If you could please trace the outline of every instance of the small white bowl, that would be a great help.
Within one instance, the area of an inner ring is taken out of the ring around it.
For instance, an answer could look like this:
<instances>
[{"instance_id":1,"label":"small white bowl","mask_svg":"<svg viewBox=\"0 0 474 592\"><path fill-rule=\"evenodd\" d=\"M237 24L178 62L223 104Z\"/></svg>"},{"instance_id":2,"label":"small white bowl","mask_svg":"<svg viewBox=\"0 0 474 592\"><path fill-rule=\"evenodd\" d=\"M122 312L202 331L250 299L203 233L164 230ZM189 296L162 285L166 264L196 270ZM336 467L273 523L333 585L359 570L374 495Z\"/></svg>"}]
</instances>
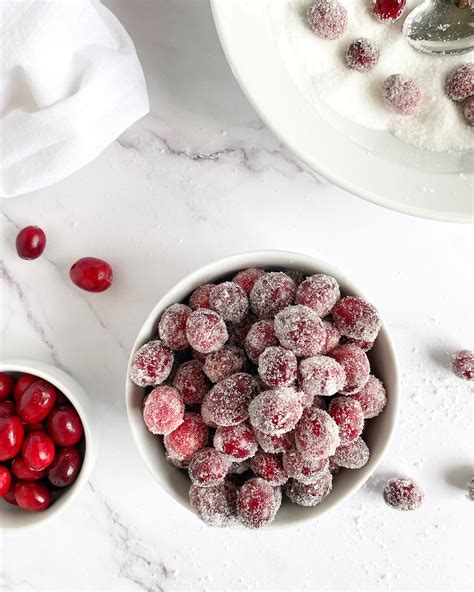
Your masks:
<instances>
[{"instance_id":1,"label":"small white bowl","mask_svg":"<svg viewBox=\"0 0 474 592\"><path fill-rule=\"evenodd\" d=\"M84 428L85 444L85 453L80 473L75 482L66 489L58 499L54 501L48 509L40 512L29 512L0 499L0 531L14 531L31 528L38 525L43 524L59 514L67 508L78 494L88 479L93 469L97 457L99 442L97 421L96 423L93 403L83 388L71 377L62 370L39 361L20 359L0 361L0 372L13 373L28 373L48 381L67 397L80 416Z\"/></svg>"},{"instance_id":2,"label":"small white bowl","mask_svg":"<svg viewBox=\"0 0 474 592\"><path fill-rule=\"evenodd\" d=\"M399 407L399 373L396 353L387 326L382 321L382 328L373 348L368 354L373 372L383 381L387 392L388 402L382 414L369 421L364 437L371 451L369 462L361 470L345 470L334 476L333 492L317 507L308 508L289 503L283 503L271 527L288 526L316 518L339 505L362 486L375 470L388 446L395 430ZM192 291L200 285L215 282L247 267L259 267L269 270L295 269L309 275L316 273L324 273L335 277L340 285L342 293L365 297L361 291L337 269L324 262L305 255L280 251L255 251L231 256L207 265L195 271L181 280L159 300L140 330L132 351L129 364L138 348L151 339L156 337L157 322L164 310L173 303L186 301ZM190 482L186 473L167 463L161 438L156 437L147 430L142 417L144 390L127 378L126 387L126 406L132 434L140 454L148 468L163 489L185 508L192 511L188 496Z\"/></svg>"}]
</instances>

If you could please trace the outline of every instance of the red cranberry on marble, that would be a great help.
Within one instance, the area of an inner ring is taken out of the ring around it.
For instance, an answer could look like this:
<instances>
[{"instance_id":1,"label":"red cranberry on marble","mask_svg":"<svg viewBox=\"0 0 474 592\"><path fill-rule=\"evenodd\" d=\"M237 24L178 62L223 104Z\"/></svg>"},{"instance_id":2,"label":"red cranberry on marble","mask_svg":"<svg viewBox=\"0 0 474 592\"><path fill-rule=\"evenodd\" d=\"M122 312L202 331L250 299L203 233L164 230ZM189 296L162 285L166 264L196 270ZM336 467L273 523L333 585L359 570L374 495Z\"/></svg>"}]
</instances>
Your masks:
<instances>
[{"instance_id":1,"label":"red cranberry on marble","mask_svg":"<svg viewBox=\"0 0 474 592\"><path fill-rule=\"evenodd\" d=\"M46 246L46 236L43 230L37 226L27 226L20 231L16 240L16 247L19 257L26 260L34 260L41 256Z\"/></svg>"},{"instance_id":2,"label":"red cranberry on marble","mask_svg":"<svg viewBox=\"0 0 474 592\"><path fill-rule=\"evenodd\" d=\"M102 292L106 290L112 285L113 277L112 267L106 261L92 257L86 257L80 259L74 263L70 270L70 277L73 283L80 288L86 291L93 292Z\"/></svg>"}]
</instances>

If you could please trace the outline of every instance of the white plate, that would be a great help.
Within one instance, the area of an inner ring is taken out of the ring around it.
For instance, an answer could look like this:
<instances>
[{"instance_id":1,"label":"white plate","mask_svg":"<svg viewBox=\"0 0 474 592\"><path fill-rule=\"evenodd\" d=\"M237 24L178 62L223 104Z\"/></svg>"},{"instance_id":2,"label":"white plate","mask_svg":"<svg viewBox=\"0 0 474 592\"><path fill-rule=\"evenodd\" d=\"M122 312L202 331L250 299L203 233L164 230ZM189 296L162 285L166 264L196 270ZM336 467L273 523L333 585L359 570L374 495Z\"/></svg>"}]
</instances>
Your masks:
<instances>
[{"instance_id":1,"label":"white plate","mask_svg":"<svg viewBox=\"0 0 474 592\"><path fill-rule=\"evenodd\" d=\"M267 125L289 148L318 173L342 188L374 203L408 214L445 221L472 222L474 193L473 151L455 153L426 151L404 143L386 132L366 128L356 124L324 107L317 108L307 100L293 80L280 54L275 32L284 24L278 20L284 11L271 10L279 0L211 0L213 15L222 45L232 70L242 89Z\"/></svg>"}]
</instances>

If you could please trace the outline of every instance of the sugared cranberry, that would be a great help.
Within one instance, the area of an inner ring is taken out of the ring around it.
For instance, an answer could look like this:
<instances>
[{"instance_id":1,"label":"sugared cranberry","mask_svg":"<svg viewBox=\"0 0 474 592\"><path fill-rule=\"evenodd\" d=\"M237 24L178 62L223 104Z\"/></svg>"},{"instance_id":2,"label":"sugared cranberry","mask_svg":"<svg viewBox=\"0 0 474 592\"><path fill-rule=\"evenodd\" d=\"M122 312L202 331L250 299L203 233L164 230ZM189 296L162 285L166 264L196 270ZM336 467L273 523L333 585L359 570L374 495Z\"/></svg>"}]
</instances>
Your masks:
<instances>
[{"instance_id":1,"label":"sugared cranberry","mask_svg":"<svg viewBox=\"0 0 474 592\"><path fill-rule=\"evenodd\" d=\"M364 415L364 419L369 419L378 416L385 407L387 400L386 392L382 382L374 376L370 375L367 382L358 393L351 395L351 397L360 403Z\"/></svg>"},{"instance_id":2,"label":"sugared cranberry","mask_svg":"<svg viewBox=\"0 0 474 592\"><path fill-rule=\"evenodd\" d=\"M292 431L281 434L266 434L254 428L252 428L256 439L263 451L277 454L286 452L292 447L294 440L294 435Z\"/></svg>"},{"instance_id":3,"label":"sugared cranberry","mask_svg":"<svg viewBox=\"0 0 474 592\"><path fill-rule=\"evenodd\" d=\"M188 306L181 304L173 304L164 311L159 322L158 328L159 336L163 343L168 347L174 350L180 350L186 348L189 344L186 335L186 322L191 310Z\"/></svg>"},{"instance_id":4,"label":"sugared cranberry","mask_svg":"<svg viewBox=\"0 0 474 592\"><path fill-rule=\"evenodd\" d=\"M27 226L20 231L16 239L16 247L19 257L26 260L34 260L41 256L46 246L46 236L43 230L37 226Z\"/></svg>"},{"instance_id":5,"label":"sugared cranberry","mask_svg":"<svg viewBox=\"0 0 474 592\"><path fill-rule=\"evenodd\" d=\"M217 384L205 395L201 409L203 419L206 423L213 424L220 426L229 426L236 425L246 420L249 416L248 407L250 400L258 393L258 386L255 380L251 375L244 373L236 373Z\"/></svg>"},{"instance_id":6,"label":"sugared cranberry","mask_svg":"<svg viewBox=\"0 0 474 592\"><path fill-rule=\"evenodd\" d=\"M296 425L301 417L303 410L299 395L291 388L282 387L277 389L262 392L251 401L248 410L252 426L258 430L267 434L273 434L278 435L292 430Z\"/></svg>"},{"instance_id":7,"label":"sugared cranberry","mask_svg":"<svg viewBox=\"0 0 474 592\"><path fill-rule=\"evenodd\" d=\"M0 464L0 497L3 497L9 490L11 485L12 479L11 473L6 466Z\"/></svg>"},{"instance_id":8,"label":"sugared cranberry","mask_svg":"<svg viewBox=\"0 0 474 592\"><path fill-rule=\"evenodd\" d=\"M386 106L398 114L403 115L412 115L418 107L421 101L421 92L418 86L414 80L401 74L394 74L387 77L384 81L382 87L382 97Z\"/></svg>"},{"instance_id":9,"label":"sugared cranberry","mask_svg":"<svg viewBox=\"0 0 474 592\"><path fill-rule=\"evenodd\" d=\"M273 486L281 486L288 480L288 476L284 467L281 456L279 455L263 452L258 452L251 460L250 466L255 476L263 479Z\"/></svg>"},{"instance_id":10,"label":"sugared cranberry","mask_svg":"<svg viewBox=\"0 0 474 592\"><path fill-rule=\"evenodd\" d=\"M49 414L55 405L56 399L56 389L49 383L43 380L38 380L30 385L22 394L18 399L16 406L19 418L25 423L30 424L42 422Z\"/></svg>"},{"instance_id":11,"label":"sugared cranberry","mask_svg":"<svg viewBox=\"0 0 474 592\"><path fill-rule=\"evenodd\" d=\"M374 0L374 3L372 7L372 13L375 18L381 22L388 23L394 22L396 20L402 15L406 5L406 0Z\"/></svg>"},{"instance_id":12,"label":"sugared cranberry","mask_svg":"<svg viewBox=\"0 0 474 592\"><path fill-rule=\"evenodd\" d=\"M187 319L186 328L186 336L192 348L201 353L210 353L219 349L224 345L228 338L228 332L224 321L215 311L203 308L200 308L191 313Z\"/></svg>"},{"instance_id":13,"label":"sugared cranberry","mask_svg":"<svg viewBox=\"0 0 474 592\"><path fill-rule=\"evenodd\" d=\"M159 340L147 342L138 349L133 358L129 371L130 379L137 385L142 387L159 385L167 379L172 369L174 358L173 352Z\"/></svg>"},{"instance_id":14,"label":"sugared cranberry","mask_svg":"<svg viewBox=\"0 0 474 592\"><path fill-rule=\"evenodd\" d=\"M3 401L0 401L0 417L8 417L14 415L16 415L16 407L13 401L7 400Z\"/></svg>"},{"instance_id":15,"label":"sugared cranberry","mask_svg":"<svg viewBox=\"0 0 474 592\"><path fill-rule=\"evenodd\" d=\"M364 415L361 406L359 402L349 397L336 397L330 403L328 411L329 415L333 418L339 429L339 436L341 444L345 445L349 444L358 438L363 431L364 423Z\"/></svg>"},{"instance_id":16,"label":"sugared cranberry","mask_svg":"<svg viewBox=\"0 0 474 592\"><path fill-rule=\"evenodd\" d=\"M76 410L71 406L64 406L62 407L53 409L47 420L47 432L55 444L61 446L72 446L78 443L83 436L84 431L81 420Z\"/></svg>"},{"instance_id":17,"label":"sugared cranberry","mask_svg":"<svg viewBox=\"0 0 474 592\"><path fill-rule=\"evenodd\" d=\"M423 492L416 482L411 479L395 478L388 481L384 489L383 494L385 502L393 508L406 511L409 510L414 510L420 507L424 498L424 494Z\"/></svg>"},{"instance_id":18,"label":"sugared cranberry","mask_svg":"<svg viewBox=\"0 0 474 592\"><path fill-rule=\"evenodd\" d=\"M466 120L469 125L474 126L474 96L472 96L467 99L464 104L463 109L463 114Z\"/></svg>"},{"instance_id":19,"label":"sugared cranberry","mask_svg":"<svg viewBox=\"0 0 474 592\"><path fill-rule=\"evenodd\" d=\"M218 427L215 433L213 441L214 447L219 451L227 455L233 459L239 461L248 459L255 455L258 448L258 444L251 428L247 423L243 423L233 426L224 426Z\"/></svg>"},{"instance_id":20,"label":"sugared cranberry","mask_svg":"<svg viewBox=\"0 0 474 592\"><path fill-rule=\"evenodd\" d=\"M203 371L208 378L214 383L219 382L240 371L243 367L245 359L241 349L230 346L228 347L224 347L217 351L207 355L203 366Z\"/></svg>"},{"instance_id":21,"label":"sugared cranberry","mask_svg":"<svg viewBox=\"0 0 474 592\"><path fill-rule=\"evenodd\" d=\"M189 493L190 502L191 506L201 520L210 526L219 527L223 527L228 526L235 522L236 516L237 488L232 483L224 482L212 487L200 487L192 484Z\"/></svg>"},{"instance_id":22,"label":"sugared cranberry","mask_svg":"<svg viewBox=\"0 0 474 592\"><path fill-rule=\"evenodd\" d=\"M294 302L296 290L296 286L293 280L286 274L282 272L268 272L257 279L250 294L250 306L253 312L261 319L271 319L280 311Z\"/></svg>"},{"instance_id":23,"label":"sugared cranberry","mask_svg":"<svg viewBox=\"0 0 474 592\"><path fill-rule=\"evenodd\" d=\"M453 356L452 363L452 369L455 375L461 378L468 380L474 380L474 352L467 350L463 350L458 352Z\"/></svg>"},{"instance_id":24,"label":"sugared cranberry","mask_svg":"<svg viewBox=\"0 0 474 592\"><path fill-rule=\"evenodd\" d=\"M275 320L275 333L281 345L292 351L297 357L305 357L315 355L321 352L324 346L326 337L324 327L320 318L313 310L308 307L301 305L295 305L287 307L276 315Z\"/></svg>"},{"instance_id":25,"label":"sugared cranberry","mask_svg":"<svg viewBox=\"0 0 474 592\"><path fill-rule=\"evenodd\" d=\"M305 410L302 417L295 430L295 444L298 451L305 457L315 460L324 459L333 455L340 442L338 427L335 422L327 412L321 409L312 407Z\"/></svg>"},{"instance_id":26,"label":"sugared cranberry","mask_svg":"<svg viewBox=\"0 0 474 592\"><path fill-rule=\"evenodd\" d=\"M266 481L260 478L253 478L243 484L238 495L237 504L237 512L241 521L246 527L253 528L259 528L272 522L278 510L281 503L281 496L277 495L274 488Z\"/></svg>"},{"instance_id":27,"label":"sugared cranberry","mask_svg":"<svg viewBox=\"0 0 474 592\"><path fill-rule=\"evenodd\" d=\"M361 298L352 296L348 296L341 299L334 308L333 313L334 322L336 327L342 335L350 338L363 340L374 341L378 335L381 325L380 317L375 307Z\"/></svg>"},{"instance_id":28,"label":"sugared cranberry","mask_svg":"<svg viewBox=\"0 0 474 592\"><path fill-rule=\"evenodd\" d=\"M340 289L338 283L333 277L323 274L316 274L309 277L300 284L297 290L295 302L313 309L321 318L329 314L340 297Z\"/></svg>"},{"instance_id":29,"label":"sugared cranberry","mask_svg":"<svg viewBox=\"0 0 474 592\"><path fill-rule=\"evenodd\" d=\"M189 301L189 305L193 311L202 308L210 309L211 307L209 299L210 293L216 284L206 284L198 287L191 295Z\"/></svg>"},{"instance_id":30,"label":"sugared cranberry","mask_svg":"<svg viewBox=\"0 0 474 592\"><path fill-rule=\"evenodd\" d=\"M349 44L345 57L346 63L349 68L362 72L368 72L372 70L379 60L380 52L376 44L365 38L361 38Z\"/></svg>"},{"instance_id":31,"label":"sugared cranberry","mask_svg":"<svg viewBox=\"0 0 474 592\"><path fill-rule=\"evenodd\" d=\"M237 273L232 279L233 282L237 284L249 295L252 290L255 283L257 279L264 275L264 270L259 268L248 268Z\"/></svg>"},{"instance_id":32,"label":"sugared cranberry","mask_svg":"<svg viewBox=\"0 0 474 592\"><path fill-rule=\"evenodd\" d=\"M455 68L449 75L446 81L445 90L449 98L454 101L461 101L474 95L474 63L465 63Z\"/></svg>"},{"instance_id":33,"label":"sugared cranberry","mask_svg":"<svg viewBox=\"0 0 474 592\"><path fill-rule=\"evenodd\" d=\"M310 507L315 506L322 502L329 494L332 488L332 475L328 469L323 469L318 474L318 478L314 483L306 484L300 482L294 479L290 479L283 489L285 494L292 502L303 506Z\"/></svg>"},{"instance_id":34,"label":"sugared cranberry","mask_svg":"<svg viewBox=\"0 0 474 592\"><path fill-rule=\"evenodd\" d=\"M249 331L245 340L245 350L249 358L254 364L258 364L259 357L267 347L280 345L275 333L273 320L263 320L255 323Z\"/></svg>"},{"instance_id":35,"label":"sugared cranberry","mask_svg":"<svg viewBox=\"0 0 474 592\"><path fill-rule=\"evenodd\" d=\"M14 381L12 377L6 373L0 372L0 401L3 401L9 398L13 391Z\"/></svg>"},{"instance_id":36,"label":"sugared cranberry","mask_svg":"<svg viewBox=\"0 0 474 592\"><path fill-rule=\"evenodd\" d=\"M259 376L265 384L271 387L288 387L293 385L296 381L298 364L295 354L291 351L279 346L273 346L268 348L259 356L258 368Z\"/></svg>"},{"instance_id":37,"label":"sugared cranberry","mask_svg":"<svg viewBox=\"0 0 474 592\"><path fill-rule=\"evenodd\" d=\"M370 370L370 364L366 354L357 346L350 344L345 344L337 347L330 352L329 356L335 359L344 369L346 376L346 382L342 392L345 394L352 394L358 392L368 381Z\"/></svg>"},{"instance_id":38,"label":"sugared cranberry","mask_svg":"<svg viewBox=\"0 0 474 592\"><path fill-rule=\"evenodd\" d=\"M185 412L183 422L172 432L164 436L164 443L166 450L171 458L182 461L188 460L200 449L204 447L207 443L209 435L209 428L204 423L200 415L196 413Z\"/></svg>"},{"instance_id":39,"label":"sugared cranberry","mask_svg":"<svg viewBox=\"0 0 474 592\"><path fill-rule=\"evenodd\" d=\"M51 503L52 499L51 492L42 482L21 481L17 483L15 490L15 496L17 503L22 509L33 512L42 511L46 510Z\"/></svg>"},{"instance_id":40,"label":"sugared cranberry","mask_svg":"<svg viewBox=\"0 0 474 592\"><path fill-rule=\"evenodd\" d=\"M299 367L299 387L307 394L312 397L317 396L332 396L343 389L346 381L345 369L334 359L326 356L319 355L302 360Z\"/></svg>"},{"instance_id":41,"label":"sugared cranberry","mask_svg":"<svg viewBox=\"0 0 474 592\"><path fill-rule=\"evenodd\" d=\"M213 448L203 448L194 454L188 468L190 478L193 484L204 487L209 487L214 486L222 482L228 473L231 463L230 458L217 450Z\"/></svg>"},{"instance_id":42,"label":"sugared cranberry","mask_svg":"<svg viewBox=\"0 0 474 592\"><path fill-rule=\"evenodd\" d=\"M178 427L183 421L185 407L178 389L166 385L156 387L150 392L145 401L143 409L143 417L146 425L150 432L162 435L170 433Z\"/></svg>"},{"instance_id":43,"label":"sugared cranberry","mask_svg":"<svg viewBox=\"0 0 474 592\"><path fill-rule=\"evenodd\" d=\"M249 302L247 294L241 286L233 282L224 282L217 285L211 290L209 298L211 308L217 312L225 321L233 322L237 323L243 320L247 314L249 309Z\"/></svg>"},{"instance_id":44,"label":"sugared cranberry","mask_svg":"<svg viewBox=\"0 0 474 592\"><path fill-rule=\"evenodd\" d=\"M333 457L334 462L340 467L351 469L360 469L367 463L370 455L369 449L364 441L359 437L354 441L347 445L340 445L337 449Z\"/></svg>"},{"instance_id":45,"label":"sugared cranberry","mask_svg":"<svg viewBox=\"0 0 474 592\"><path fill-rule=\"evenodd\" d=\"M329 470L333 475L338 473L341 469L334 459L334 456L333 456L328 459L329 463Z\"/></svg>"},{"instance_id":46,"label":"sugared cranberry","mask_svg":"<svg viewBox=\"0 0 474 592\"><path fill-rule=\"evenodd\" d=\"M26 463L34 470L41 470L46 468L53 462L55 454L55 448L54 443L50 436L44 432L32 432L25 437L22 448L22 456Z\"/></svg>"},{"instance_id":47,"label":"sugared cranberry","mask_svg":"<svg viewBox=\"0 0 474 592\"><path fill-rule=\"evenodd\" d=\"M15 384L13 392L15 401L17 401L22 393L34 382L38 380L37 377L30 374L22 374Z\"/></svg>"},{"instance_id":48,"label":"sugared cranberry","mask_svg":"<svg viewBox=\"0 0 474 592\"><path fill-rule=\"evenodd\" d=\"M112 285L113 277L112 267L106 261L93 257L86 257L80 259L74 263L70 270L70 278L74 284L83 290L96 293L105 291Z\"/></svg>"},{"instance_id":49,"label":"sugared cranberry","mask_svg":"<svg viewBox=\"0 0 474 592\"><path fill-rule=\"evenodd\" d=\"M47 478L55 487L65 487L70 485L75 481L79 474L82 466L82 456L79 450L75 447L65 447L58 450L54 460L47 470Z\"/></svg>"},{"instance_id":50,"label":"sugared cranberry","mask_svg":"<svg viewBox=\"0 0 474 592\"><path fill-rule=\"evenodd\" d=\"M6 417L0 417L0 461L4 461L15 457L20 451L23 443L24 433L24 428L22 423L17 416L8 416Z\"/></svg>"},{"instance_id":51,"label":"sugared cranberry","mask_svg":"<svg viewBox=\"0 0 474 592\"><path fill-rule=\"evenodd\" d=\"M288 476L302 483L307 484L317 483L320 477L320 472L328 468L330 462L326 459L313 459L303 456L298 450L290 450L283 455L283 465Z\"/></svg>"},{"instance_id":52,"label":"sugared cranberry","mask_svg":"<svg viewBox=\"0 0 474 592\"><path fill-rule=\"evenodd\" d=\"M13 474L16 478L20 480L31 481L40 480L46 476L46 469L38 470L33 470L25 461L21 456L17 456L17 457L13 459L11 466L11 470Z\"/></svg>"},{"instance_id":53,"label":"sugared cranberry","mask_svg":"<svg viewBox=\"0 0 474 592\"><path fill-rule=\"evenodd\" d=\"M191 360L182 364L177 370L173 380L173 387L179 391L185 404L192 405L201 403L206 393L208 392L210 385L203 371L203 367L202 363L196 360Z\"/></svg>"},{"instance_id":54,"label":"sugared cranberry","mask_svg":"<svg viewBox=\"0 0 474 592\"><path fill-rule=\"evenodd\" d=\"M340 333L334 325L334 324L328 321L324 320L322 322L324 327L326 336L324 344L320 354L326 355L327 354L338 345L341 337Z\"/></svg>"},{"instance_id":55,"label":"sugared cranberry","mask_svg":"<svg viewBox=\"0 0 474 592\"><path fill-rule=\"evenodd\" d=\"M346 8L336 0L317 0L309 6L307 13L307 20L314 33L323 38L333 40L338 38L346 31L348 18Z\"/></svg>"},{"instance_id":56,"label":"sugared cranberry","mask_svg":"<svg viewBox=\"0 0 474 592\"><path fill-rule=\"evenodd\" d=\"M374 344L374 341L369 341L358 339L347 338L343 338L345 343L347 343L355 345L361 349L365 352L371 350Z\"/></svg>"}]
</instances>

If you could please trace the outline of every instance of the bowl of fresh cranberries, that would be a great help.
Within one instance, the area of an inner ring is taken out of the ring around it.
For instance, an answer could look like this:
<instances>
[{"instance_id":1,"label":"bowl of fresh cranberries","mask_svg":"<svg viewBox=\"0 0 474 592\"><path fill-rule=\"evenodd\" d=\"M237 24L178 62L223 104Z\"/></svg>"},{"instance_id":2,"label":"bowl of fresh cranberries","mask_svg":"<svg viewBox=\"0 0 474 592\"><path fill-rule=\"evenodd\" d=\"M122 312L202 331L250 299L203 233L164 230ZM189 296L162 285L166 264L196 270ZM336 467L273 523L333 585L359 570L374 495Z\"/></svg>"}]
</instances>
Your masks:
<instances>
[{"instance_id":1,"label":"bowl of fresh cranberries","mask_svg":"<svg viewBox=\"0 0 474 592\"><path fill-rule=\"evenodd\" d=\"M13 530L30 527L43 523L67 507L85 484L92 470L97 452L97 433L94 425L92 403L83 388L71 377L62 370L37 361L27 360L0 361L0 529Z\"/></svg>"},{"instance_id":2,"label":"bowl of fresh cranberries","mask_svg":"<svg viewBox=\"0 0 474 592\"><path fill-rule=\"evenodd\" d=\"M393 435L398 415L399 393L397 360L390 334L378 311L349 279L332 266L305 255L276 251L263 251L235 255L210 264L185 277L161 298L140 330L130 358L126 388L127 411L134 440L145 463L164 490L208 525L258 528L269 525L286 526L314 518L337 506L361 487L377 467Z\"/></svg>"}]
</instances>

